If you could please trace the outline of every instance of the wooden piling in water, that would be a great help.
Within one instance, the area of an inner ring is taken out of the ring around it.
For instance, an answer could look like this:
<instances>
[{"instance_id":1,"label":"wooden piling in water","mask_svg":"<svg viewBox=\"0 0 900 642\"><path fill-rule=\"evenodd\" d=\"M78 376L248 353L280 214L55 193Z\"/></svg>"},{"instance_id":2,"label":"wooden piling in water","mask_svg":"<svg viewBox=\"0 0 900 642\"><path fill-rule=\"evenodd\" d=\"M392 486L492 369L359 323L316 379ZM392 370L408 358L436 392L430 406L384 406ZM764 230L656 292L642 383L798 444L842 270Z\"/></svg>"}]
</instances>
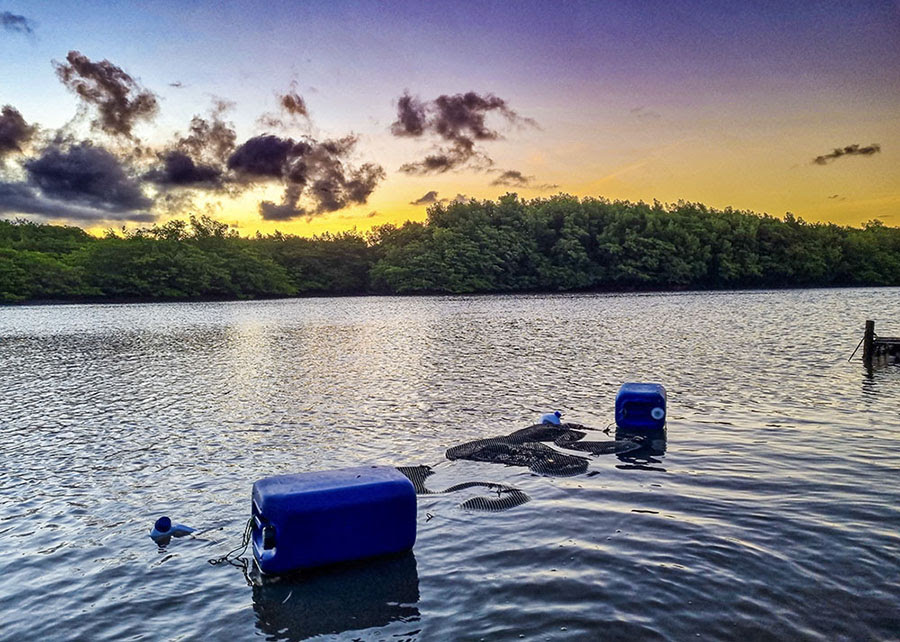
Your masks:
<instances>
[{"instance_id":1,"label":"wooden piling in water","mask_svg":"<svg viewBox=\"0 0 900 642\"><path fill-rule=\"evenodd\" d=\"M871 367L875 359L900 357L900 337L878 337L875 333L875 325L874 320L867 320L863 340L863 359L864 363L867 367Z\"/></svg>"},{"instance_id":2,"label":"wooden piling in water","mask_svg":"<svg viewBox=\"0 0 900 642\"><path fill-rule=\"evenodd\" d=\"M873 356L874 338L874 320L866 320L864 337L863 340L863 360L867 367L871 365Z\"/></svg>"}]
</instances>

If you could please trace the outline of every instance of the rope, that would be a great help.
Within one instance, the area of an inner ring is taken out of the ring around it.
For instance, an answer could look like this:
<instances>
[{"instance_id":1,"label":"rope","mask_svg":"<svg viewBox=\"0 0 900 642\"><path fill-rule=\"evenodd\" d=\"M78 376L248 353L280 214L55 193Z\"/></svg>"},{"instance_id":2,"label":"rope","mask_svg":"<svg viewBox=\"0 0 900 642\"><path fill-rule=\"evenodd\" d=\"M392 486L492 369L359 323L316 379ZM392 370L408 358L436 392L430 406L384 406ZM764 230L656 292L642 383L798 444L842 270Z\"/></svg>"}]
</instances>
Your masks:
<instances>
[{"instance_id":1,"label":"rope","mask_svg":"<svg viewBox=\"0 0 900 642\"><path fill-rule=\"evenodd\" d=\"M848 362L852 360L853 357L859 349L859 348L863 343L865 340L865 334L862 339L860 341L856 348L848 359Z\"/></svg>"},{"instance_id":2,"label":"rope","mask_svg":"<svg viewBox=\"0 0 900 642\"><path fill-rule=\"evenodd\" d=\"M247 520L242 539L241 544L221 557L209 559L208 563L214 566L226 563L241 569L249 585L253 585L249 577L249 560L244 557L247 548L251 540L252 532L253 518L252 517Z\"/></svg>"}]
</instances>

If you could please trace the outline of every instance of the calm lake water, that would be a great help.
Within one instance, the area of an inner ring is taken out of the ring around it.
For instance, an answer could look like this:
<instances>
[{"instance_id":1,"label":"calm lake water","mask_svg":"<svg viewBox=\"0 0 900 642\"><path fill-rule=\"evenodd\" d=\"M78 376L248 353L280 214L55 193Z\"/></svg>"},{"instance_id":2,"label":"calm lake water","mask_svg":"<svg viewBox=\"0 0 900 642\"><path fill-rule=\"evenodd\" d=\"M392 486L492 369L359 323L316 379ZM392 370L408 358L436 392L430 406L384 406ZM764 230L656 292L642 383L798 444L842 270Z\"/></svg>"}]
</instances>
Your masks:
<instances>
[{"instance_id":1,"label":"calm lake water","mask_svg":"<svg viewBox=\"0 0 900 642\"><path fill-rule=\"evenodd\" d=\"M900 630L900 366L847 363L869 317L882 334L900 335L900 288L628 295L312 299L262 302L0 307L0 614L0 638L12 640L235 639L489 640L896 639ZM419 497L417 543L411 555L289 580L248 585L240 569L206 563L239 544L255 479L271 475L361 464L437 465L431 488L474 479L505 483L527 491L533 501L502 513L467 512L458 507L466 493ZM613 422L614 393L627 380L661 381L669 391L669 422L664 454L641 458L592 456L588 474L565 478L541 477L521 468L443 459L444 449L470 439L509 433L558 408L569 421L602 428ZM147 533L162 513L199 531L160 550Z\"/></svg>"}]
</instances>

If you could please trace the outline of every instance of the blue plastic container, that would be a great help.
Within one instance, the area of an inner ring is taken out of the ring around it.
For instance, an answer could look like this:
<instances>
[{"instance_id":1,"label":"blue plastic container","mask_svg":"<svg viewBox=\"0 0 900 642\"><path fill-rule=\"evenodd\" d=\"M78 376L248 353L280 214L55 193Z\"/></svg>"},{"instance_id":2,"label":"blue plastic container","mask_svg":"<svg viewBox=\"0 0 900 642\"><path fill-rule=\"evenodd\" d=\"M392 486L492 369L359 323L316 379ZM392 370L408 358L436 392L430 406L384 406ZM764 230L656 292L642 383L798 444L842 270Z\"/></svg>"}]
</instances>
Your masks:
<instances>
[{"instance_id":1,"label":"blue plastic container","mask_svg":"<svg viewBox=\"0 0 900 642\"><path fill-rule=\"evenodd\" d=\"M276 574L410 550L416 538L416 496L412 482L395 468L380 466L367 466L345 469L269 477L254 483L252 493L252 545L254 557L263 573Z\"/></svg>"},{"instance_id":2,"label":"blue plastic container","mask_svg":"<svg viewBox=\"0 0 900 642\"><path fill-rule=\"evenodd\" d=\"M651 383L624 383L617 393L615 403L615 419L617 426L621 428L642 430L663 429L666 423L666 403L667 397L665 388L661 384Z\"/></svg>"}]
</instances>

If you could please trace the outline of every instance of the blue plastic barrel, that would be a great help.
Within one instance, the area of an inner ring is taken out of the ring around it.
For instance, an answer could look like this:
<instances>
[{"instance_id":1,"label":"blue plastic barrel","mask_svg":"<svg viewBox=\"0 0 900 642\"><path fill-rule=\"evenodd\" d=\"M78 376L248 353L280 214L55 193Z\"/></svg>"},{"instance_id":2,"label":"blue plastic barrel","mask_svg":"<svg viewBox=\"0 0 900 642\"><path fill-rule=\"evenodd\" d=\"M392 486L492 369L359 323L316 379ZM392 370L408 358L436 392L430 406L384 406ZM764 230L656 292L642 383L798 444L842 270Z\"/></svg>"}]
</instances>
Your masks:
<instances>
[{"instance_id":1,"label":"blue plastic barrel","mask_svg":"<svg viewBox=\"0 0 900 642\"><path fill-rule=\"evenodd\" d=\"M252 493L252 546L254 556L261 571L271 575L410 550L416 538L416 495L411 481L395 468L380 466L366 466L353 468L269 477L254 483Z\"/></svg>"},{"instance_id":2,"label":"blue plastic barrel","mask_svg":"<svg viewBox=\"0 0 900 642\"><path fill-rule=\"evenodd\" d=\"M616 395L615 406L615 420L618 427L627 429L648 430L664 428L666 423L666 404L667 396L665 388L661 384L653 383L641 383L633 382L623 384Z\"/></svg>"}]
</instances>

